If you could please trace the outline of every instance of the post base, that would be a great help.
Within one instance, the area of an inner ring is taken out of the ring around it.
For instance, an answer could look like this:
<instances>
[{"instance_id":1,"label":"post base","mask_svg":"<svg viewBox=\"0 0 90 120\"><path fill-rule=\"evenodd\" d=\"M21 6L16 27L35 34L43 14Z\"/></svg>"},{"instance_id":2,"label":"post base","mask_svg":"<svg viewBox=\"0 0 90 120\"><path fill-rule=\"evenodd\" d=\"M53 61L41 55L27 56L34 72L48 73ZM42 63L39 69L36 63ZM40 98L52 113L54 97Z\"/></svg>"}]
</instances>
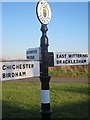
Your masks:
<instances>
[{"instance_id":1,"label":"post base","mask_svg":"<svg viewBox=\"0 0 90 120\"><path fill-rule=\"evenodd\" d=\"M41 116L42 119L46 118L50 119L50 116L52 112L51 108L50 110L40 110Z\"/></svg>"}]
</instances>

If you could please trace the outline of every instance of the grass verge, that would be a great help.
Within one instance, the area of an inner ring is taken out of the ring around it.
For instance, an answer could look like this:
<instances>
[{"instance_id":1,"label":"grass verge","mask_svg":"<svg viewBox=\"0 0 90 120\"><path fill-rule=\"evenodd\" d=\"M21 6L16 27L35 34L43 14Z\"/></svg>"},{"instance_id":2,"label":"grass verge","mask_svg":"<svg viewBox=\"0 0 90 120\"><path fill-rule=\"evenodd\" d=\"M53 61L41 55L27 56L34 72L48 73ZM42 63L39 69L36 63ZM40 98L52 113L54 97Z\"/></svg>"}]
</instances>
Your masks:
<instances>
[{"instance_id":1,"label":"grass verge","mask_svg":"<svg viewBox=\"0 0 90 120\"><path fill-rule=\"evenodd\" d=\"M58 77L56 76L61 77L67 77L65 76L70 77L90 77L90 64L88 65L83 65L69 66L63 66L53 67L49 67L49 74L50 74L55 77Z\"/></svg>"},{"instance_id":2,"label":"grass verge","mask_svg":"<svg viewBox=\"0 0 90 120\"><path fill-rule=\"evenodd\" d=\"M59 70L49 70L49 74L55 77L67 77L65 76L70 77L90 77L90 73L86 72L72 71L61 70L63 69Z\"/></svg>"},{"instance_id":3,"label":"grass verge","mask_svg":"<svg viewBox=\"0 0 90 120\"><path fill-rule=\"evenodd\" d=\"M41 87L40 83L21 82L3 82L2 86L3 90L2 103L3 103L2 112L3 113L2 116L4 118L39 118L41 117L39 112L41 107ZM68 84L62 83L50 83L50 88L51 108L53 111L51 118L87 118L88 116L88 85L86 84L80 84L66 83Z\"/></svg>"}]
</instances>

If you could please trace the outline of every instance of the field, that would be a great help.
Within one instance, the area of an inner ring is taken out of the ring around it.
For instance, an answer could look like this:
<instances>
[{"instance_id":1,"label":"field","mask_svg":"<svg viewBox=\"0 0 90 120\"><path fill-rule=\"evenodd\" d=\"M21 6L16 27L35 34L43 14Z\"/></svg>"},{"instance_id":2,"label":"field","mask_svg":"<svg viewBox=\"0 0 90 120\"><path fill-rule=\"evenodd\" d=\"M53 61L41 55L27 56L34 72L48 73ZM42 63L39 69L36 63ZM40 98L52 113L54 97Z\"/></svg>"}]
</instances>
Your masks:
<instances>
[{"instance_id":1,"label":"field","mask_svg":"<svg viewBox=\"0 0 90 120\"><path fill-rule=\"evenodd\" d=\"M85 65L71 66L67 66L53 67L49 67L49 74L53 75L51 76L60 77L90 77L90 63L89 65Z\"/></svg>"},{"instance_id":2,"label":"field","mask_svg":"<svg viewBox=\"0 0 90 120\"><path fill-rule=\"evenodd\" d=\"M41 117L39 112L40 110L41 105L40 99L41 101L41 87L40 82L35 83L29 82L4 82L2 83L2 87L3 97L2 95L3 103L2 111L3 115L2 114L3 118L39 118ZM50 82L50 96L51 100L50 105L51 103L51 108L53 111L51 117L52 118L87 118L88 116L88 84L79 83L54 83Z\"/></svg>"}]
</instances>

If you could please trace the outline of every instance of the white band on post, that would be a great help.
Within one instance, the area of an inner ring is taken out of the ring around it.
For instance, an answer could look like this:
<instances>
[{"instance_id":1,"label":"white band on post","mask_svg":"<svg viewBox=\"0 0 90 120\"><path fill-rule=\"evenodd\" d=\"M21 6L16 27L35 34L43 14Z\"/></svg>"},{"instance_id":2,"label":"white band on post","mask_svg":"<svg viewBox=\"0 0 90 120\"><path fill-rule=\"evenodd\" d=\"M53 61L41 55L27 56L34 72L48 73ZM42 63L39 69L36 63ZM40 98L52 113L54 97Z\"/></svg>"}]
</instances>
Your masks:
<instances>
[{"instance_id":1,"label":"white band on post","mask_svg":"<svg viewBox=\"0 0 90 120\"><path fill-rule=\"evenodd\" d=\"M50 91L48 90L41 90L41 103L50 103Z\"/></svg>"}]
</instances>

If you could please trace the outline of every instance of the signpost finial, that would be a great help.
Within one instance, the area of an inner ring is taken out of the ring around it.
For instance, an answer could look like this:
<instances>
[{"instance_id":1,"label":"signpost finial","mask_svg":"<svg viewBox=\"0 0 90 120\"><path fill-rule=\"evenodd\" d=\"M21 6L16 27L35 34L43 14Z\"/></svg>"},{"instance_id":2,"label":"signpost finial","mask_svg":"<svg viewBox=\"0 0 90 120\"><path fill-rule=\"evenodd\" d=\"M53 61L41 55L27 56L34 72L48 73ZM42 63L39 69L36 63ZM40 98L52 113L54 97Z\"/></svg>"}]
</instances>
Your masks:
<instances>
[{"instance_id":1,"label":"signpost finial","mask_svg":"<svg viewBox=\"0 0 90 120\"><path fill-rule=\"evenodd\" d=\"M49 5L46 0L40 0L37 5L36 10L37 16L39 20L41 23L41 24L45 24L46 25L50 22L51 18L51 9Z\"/></svg>"}]
</instances>

